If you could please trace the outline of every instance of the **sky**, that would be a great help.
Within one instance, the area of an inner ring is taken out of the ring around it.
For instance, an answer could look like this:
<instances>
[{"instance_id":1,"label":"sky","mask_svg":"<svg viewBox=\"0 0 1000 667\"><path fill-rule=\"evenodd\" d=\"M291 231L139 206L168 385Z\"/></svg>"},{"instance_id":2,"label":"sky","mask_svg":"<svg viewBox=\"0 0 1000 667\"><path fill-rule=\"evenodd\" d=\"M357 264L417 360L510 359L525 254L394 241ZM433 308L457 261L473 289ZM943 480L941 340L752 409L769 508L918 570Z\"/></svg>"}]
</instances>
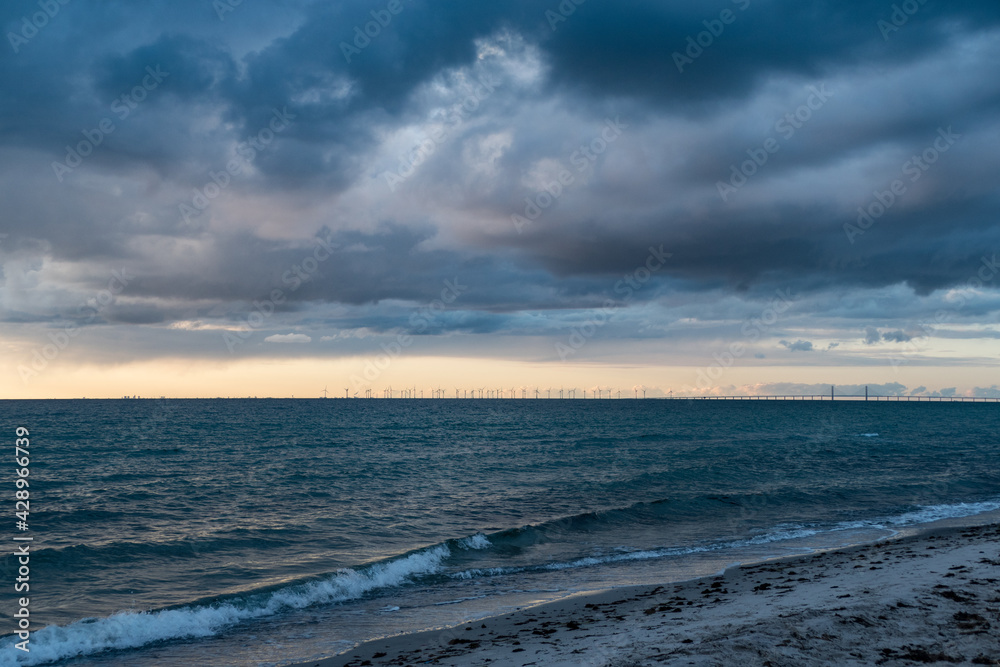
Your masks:
<instances>
[{"instance_id":1,"label":"sky","mask_svg":"<svg viewBox=\"0 0 1000 667\"><path fill-rule=\"evenodd\" d=\"M827 393L832 383L844 393L999 396L1000 230L1000 3L950 2L567 0L366 0L172 0L9 0L0 14L0 398L158 396L356 396L487 389L521 396L552 389L629 396Z\"/></svg>"}]
</instances>

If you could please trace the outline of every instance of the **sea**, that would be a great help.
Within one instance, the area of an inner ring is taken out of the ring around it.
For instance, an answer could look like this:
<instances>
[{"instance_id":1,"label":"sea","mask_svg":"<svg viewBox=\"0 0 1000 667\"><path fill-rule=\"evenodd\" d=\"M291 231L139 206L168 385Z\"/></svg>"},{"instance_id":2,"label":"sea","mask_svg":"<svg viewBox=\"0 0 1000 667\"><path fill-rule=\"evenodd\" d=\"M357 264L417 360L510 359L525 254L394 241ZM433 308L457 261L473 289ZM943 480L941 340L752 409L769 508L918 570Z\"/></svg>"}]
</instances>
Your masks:
<instances>
[{"instance_id":1,"label":"sea","mask_svg":"<svg viewBox=\"0 0 1000 667\"><path fill-rule=\"evenodd\" d=\"M8 505L7 554L0 563L0 665L142 666L285 665L340 653L367 639L455 625L583 592L637 584L677 581L715 573L731 565L890 538L946 519L974 523L1000 510L1000 404L851 401L556 400L540 399L95 400L0 401L0 420L8 445L2 495ZM15 530L15 428L30 431L30 518L28 531ZM19 565L14 553L17 537L30 536L30 594L13 591ZM30 652L18 651L14 614L21 596L29 596Z\"/></svg>"}]
</instances>

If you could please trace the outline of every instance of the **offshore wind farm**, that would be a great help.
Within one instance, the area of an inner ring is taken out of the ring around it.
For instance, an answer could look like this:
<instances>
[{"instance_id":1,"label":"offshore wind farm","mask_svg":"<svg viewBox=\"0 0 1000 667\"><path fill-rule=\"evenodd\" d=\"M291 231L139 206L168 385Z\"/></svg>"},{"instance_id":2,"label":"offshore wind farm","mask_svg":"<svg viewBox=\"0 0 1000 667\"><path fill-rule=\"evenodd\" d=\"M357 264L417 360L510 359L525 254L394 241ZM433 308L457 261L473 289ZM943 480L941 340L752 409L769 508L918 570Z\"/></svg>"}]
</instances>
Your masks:
<instances>
[{"instance_id":1,"label":"offshore wind farm","mask_svg":"<svg viewBox=\"0 0 1000 667\"><path fill-rule=\"evenodd\" d=\"M867 386L863 394L837 394L835 385L831 385L829 394L744 394L722 395L674 394L670 389L666 395L657 396L654 400L737 400L758 401L762 400L783 401L849 400L911 402L995 402L1000 401L1000 397L982 396L967 396L920 394L869 394ZM442 389L430 389L427 397L431 399L540 399L576 399L576 388L543 389L526 387L505 389L499 388L460 389L456 387L453 394L448 394ZM369 389L350 395L347 388L343 398L424 399L424 390L415 387L396 390L387 386L380 393ZM622 400L621 388L595 386L589 389L582 389L581 399L607 400L611 399ZM631 387L631 396L626 389L624 399L646 399L646 388Z\"/></svg>"}]
</instances>

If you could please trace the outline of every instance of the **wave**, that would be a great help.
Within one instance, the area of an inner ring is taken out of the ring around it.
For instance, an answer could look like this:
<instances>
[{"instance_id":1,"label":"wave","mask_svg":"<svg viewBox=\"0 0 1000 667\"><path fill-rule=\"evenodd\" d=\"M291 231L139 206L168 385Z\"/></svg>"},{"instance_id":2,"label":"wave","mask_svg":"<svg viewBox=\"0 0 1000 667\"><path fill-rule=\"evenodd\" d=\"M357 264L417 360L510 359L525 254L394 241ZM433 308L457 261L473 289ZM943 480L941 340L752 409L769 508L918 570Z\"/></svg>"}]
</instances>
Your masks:
<instances>
[{"instance_id":1,"label":"wave","mask_svg":"<svg viewBox=\"0 0 1000 667\"><path fill-rule=\"evenodd\" d=\"M646 549L619 548L617 552L513 567L460 567L471 559L516 553L526 546L574 536L565 533L591 532L607 521L620 527L630 521L647 522L672 502L668 500L638 503L623 509L584 513L534 525L487 534L479 533L451 540L368 565L341 569L322 577L180 607L141 612L123 611L104 618L86 618L64 626L50 626L32 633L31 654L14 649L15 635L0 640L0 667L38 665L108 651L135 649L161 642L213 636L237 624L308 607L346 602L400 587L438 582L496 577L518 573L540 573L694 555L792 541L840 531L874 529L895 532L900 528L944 519L966 517L1000 509L1000 498L983 501L920 506L877 518L827 523L783 523L743 537L681 546ZM753 504L754 497L707 496L698 500L718 506Z\"/></svg>"},{"instance_id":2,"label":"wave","mask_svg":"<svg viewBox=\"0 0 1000 667\"><path fill-rule=\"evenodd\" d=\"M472 579L529 572L554 571L592 567L626 562L680 557L702 553L727 550L792 540L815 535L823 531L818 528L811 528L804 526L793 525L780 527L746 539L723 541L692 546L626 551L619 553L600 556L589 556L561 562L552 562L533 566L519 567L475 568L449 574L450 579Z\"/></svg>"},{"instance_id":3,"label":"wave","mask_svg":"<svg viewBox=\"0 0 1000 667\"><path fill-rule=\"evenodd\" d=\"M622 553L594 556L527 566L511 567L472 568L447 574L450 579L474 579L530 572L553 571L591 567L636 561L682 557L701 553L725 551L814 537L819 535L858 530L898 532L899 528L910 527L945 519L964 518L1000 509L1000 498L991 500L970 503L964 502L917 507L913 510L872 519L826 523L788 523L780 524L741 539L714 541L690 546L637 550L627 550ZM533 529L544 533L546 525L540 524L510 531L503 531L487 537L495 548L502 548L504 539L510 539L514 532L525 533ZM594 513L558 520L562 524L570 519L593 518Z\"/></svg>"},{"instance_id":4,"label":"wave","mask_svg":"<svg viewBox=\"0 0 1000 667\"><path fill-rule=\"evenodd\" d=\"M32 634L31 653L24 656L3 656L2 665L39 665L54 661L111 650L132 649L167 640L213 636L226 628L244 621L273 615L282 611L354 599L376 589L400 585L412 576L437 571L447 553L446 547L437 547L390 563L371 566L367 571L346 570L329 579L281 589L260 600L237 600L219 604L145 612L121 612L102 619L86 619L64 626L49 626ZM12 640L2 648L9 655L15 652Z\"/></svg>"},{"instance_id":5,"label":"wave","mask_svg":"<svg viewBox=\"0 0 1000 667\"><path fill-rule=\"evenodd\" d=\"M964 518L993 511L1000 510L1000 498L985 501L968 503L964 502L925 506L921 506L914 510L886 519L884 523L894 526L910 526L933 522L946 519Z\"/></svg>"},{"instance_id":6,"label":"wave","mask_svg":"<svg viewBox=\"0 0 1000 667\"><path fill-rule=\"evenodd\" d=\"M0 648L0 666L32 666L112 650L134 649L168 640L209 637L241 622L272 616L285 611L353 600L375 591L402 586L424 576L440 572L446 559L456 550L481 549L489 546L488 539L480 533L472 536L419 550L398 558L354 569L341 569L330 577L283 587L264 593L260 592L203 605L193 605L147 612L120 612L104 618L88 618L63 626L49 626L33 633L31 637L31 653L24 653L14 648L15 636L7 637Z\"/></svg>"}]
</instances>

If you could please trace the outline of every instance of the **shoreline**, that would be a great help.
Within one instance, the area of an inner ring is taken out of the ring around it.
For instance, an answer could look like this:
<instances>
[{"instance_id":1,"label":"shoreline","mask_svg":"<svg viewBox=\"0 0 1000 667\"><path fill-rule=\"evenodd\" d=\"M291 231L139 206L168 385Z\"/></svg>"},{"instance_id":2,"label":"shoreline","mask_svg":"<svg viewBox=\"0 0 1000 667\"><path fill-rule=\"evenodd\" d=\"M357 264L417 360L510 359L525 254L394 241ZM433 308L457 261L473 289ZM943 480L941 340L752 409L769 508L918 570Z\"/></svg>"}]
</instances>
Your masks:
<instances>
[{"instance_id":1,"label":"shoreline","mask_svg":"<svg viewBox=\"0 0 1000 667\"><path fill-rule=\"evenodd\" d=\"M911 535L729 567L723 573L674 583L639 585L585 593L456 626L374 639L337 656L297 663L288 667L350 667L427 664L451 666L482 665L499 666L550 665L642 667L655 664L840 665L901 665L940 661L969 664L1000 665L1000 642L994 639L1000 627L1000 521L996 523L928 526Z\"/></svg>"}]
</instances>

